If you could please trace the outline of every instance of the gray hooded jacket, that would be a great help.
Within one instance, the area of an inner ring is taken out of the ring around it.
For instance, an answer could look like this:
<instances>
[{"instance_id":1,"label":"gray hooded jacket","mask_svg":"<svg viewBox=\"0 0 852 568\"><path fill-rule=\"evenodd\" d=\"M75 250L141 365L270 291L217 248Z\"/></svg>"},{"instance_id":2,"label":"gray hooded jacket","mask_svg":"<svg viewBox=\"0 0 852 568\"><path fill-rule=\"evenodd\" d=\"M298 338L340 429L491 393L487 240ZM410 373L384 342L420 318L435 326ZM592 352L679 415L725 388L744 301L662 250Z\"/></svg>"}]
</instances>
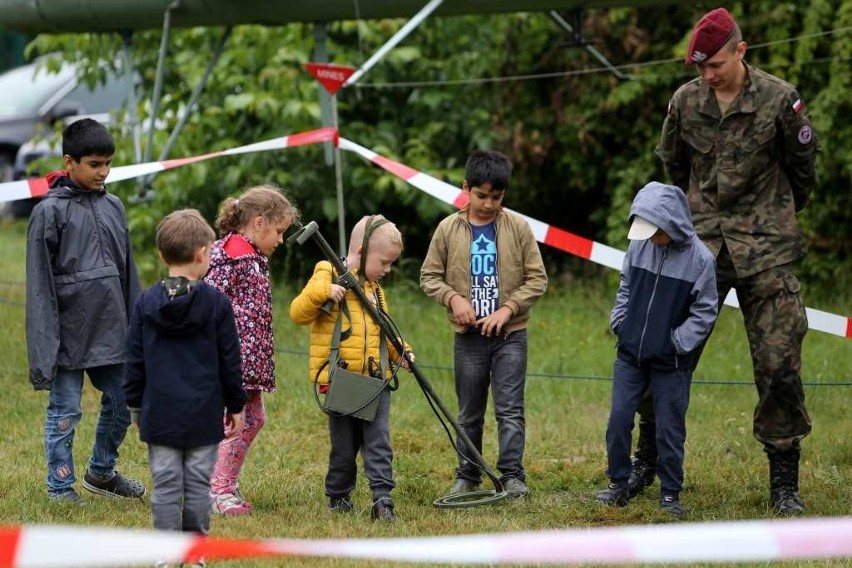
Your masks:
<instances>
[{"instance_id":1,"label":"gray hooded jacket","mask_svg":"<svg viewBox=\"0 0 852 568\"><path fill-rule=\"evenodd\" d=\"M647 363L660 367L678 367L681 361L694 365L698 347L708 338L718 314L718 296L716 288L715 259L711 252L696 236L686 198L682 189L652 181L638 192L630 209L629 223L638 215L665 231L673 241L667 246L654 245L650 240L631 241L624 260L620 283L611 317L611 327L618 337L620 352L630 357L639 365Z\"/></svg>"},{"instance_id":2,"label":"gray hooded jacket","mask_svg":"<svg viewBox=\"0 0 852 568\"><path fill-rule=\"evenodd\" d=\"M26 330L30 380L36 390L49 390L58 368L82 369L124 362L130 308L141 291L132 252L124 206L118 198L104 191L92 191L79 189L67 177L59 177L31 215L28 228L26 268Z\"/></svg>"}]
</instances>

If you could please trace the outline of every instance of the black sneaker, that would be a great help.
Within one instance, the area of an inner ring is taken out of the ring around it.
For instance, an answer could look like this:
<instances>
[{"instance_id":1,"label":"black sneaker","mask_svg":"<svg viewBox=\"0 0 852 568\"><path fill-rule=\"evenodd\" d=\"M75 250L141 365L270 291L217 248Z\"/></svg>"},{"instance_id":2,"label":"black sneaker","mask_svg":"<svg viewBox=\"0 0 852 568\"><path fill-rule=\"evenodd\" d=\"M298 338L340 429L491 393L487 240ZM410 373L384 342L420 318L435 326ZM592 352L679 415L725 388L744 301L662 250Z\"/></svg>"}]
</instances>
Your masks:
<instances>
[{"instance_id":1,"label":"black sneaker","mask_svg":"<svg viewBox=\"0 0 852 568\"><path fill-rule=\"evenodd\" d=\"M774 510L785 515L800 515L804 513L805 507L803 502L796 490L786 487L783 487L770 490L770 503Z\"/></svg>"},{"instance_id":2,"label":"black sneaker","mask_svg":"<svg viewBox=\"0 0 852 568\"><path fill-rule=\"evenodd\" d=\"M626 485L621 485L612 481L606 489L597 492L595 498L597 502L610 506L617 506L622 507L628 504L630 497Z\"/></svg>"},{"instance_id":3,"label":"black sneaker","mask_svg":"<svg viewBox=\"0 0 852 568\"><path fill-rule=\"evenodd\" d=\"M394 505L390 497L379 497L373 504L371 511L371 520L381 520L389 522L393 522L396 521L396 517L394 513Z\"/></svg>"},{"instance_id":4,"label":"black sneaker","mask_svg":"<svg viewBox=\"0 0 852 568\"><path fill-rule=\"evenodd\" d=\"M146 491L144 486L140 481L124 477L116 471L111 478L103 479L93 475L87 471L82 484L85 489L93 493L113 498L123 498L127 499L134 498L142 498Z\"/></svg>"},{"instance_id":5,"label":"black sneaker","mask_svg":"<svg viewBox=\"0 0 852 568\"><path fill-rule=\"evenodd\" d=\"M688 510L681 504L677 495L663 495L660 500L660 509L665 512L678 519L682 519L687 514Z\"/></svg>"},{"instance_id":6,"label":"black sneaker","mask_svg":"<svg viewBox=\"0 0 852 568\"><path fill-rule=\"evenodd\" d=\"M354 511L354 504L349 500L349 496L339 496L337 497L330 497L329 500L328 510L335 513L350 513Z\"/></svg>"}]
</instances>

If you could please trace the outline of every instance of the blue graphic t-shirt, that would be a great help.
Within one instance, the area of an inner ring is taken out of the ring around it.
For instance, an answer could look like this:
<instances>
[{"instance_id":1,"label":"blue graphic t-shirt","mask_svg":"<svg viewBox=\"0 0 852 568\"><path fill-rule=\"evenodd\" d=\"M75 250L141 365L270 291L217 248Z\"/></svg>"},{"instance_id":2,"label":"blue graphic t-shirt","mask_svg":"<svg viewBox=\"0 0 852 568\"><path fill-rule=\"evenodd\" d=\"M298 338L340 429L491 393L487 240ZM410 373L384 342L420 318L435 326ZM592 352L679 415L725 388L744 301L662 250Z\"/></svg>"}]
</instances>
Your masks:
<instances>
[{"instance_id":1,"label":"blue graphic t-shirt","mask_svg":"<svg viewBox=\"0 0 852 568\"><path fill-rule=\"evenodd\" d=\"M485 317L496 311L499 307L498 280L496 265L497 258L496 237L496 226L494 222L481 226L471 225L472 233L472 240L470 254L471 279L470 296L470 301L478 319Z\"/></svg>"}]
</instances>

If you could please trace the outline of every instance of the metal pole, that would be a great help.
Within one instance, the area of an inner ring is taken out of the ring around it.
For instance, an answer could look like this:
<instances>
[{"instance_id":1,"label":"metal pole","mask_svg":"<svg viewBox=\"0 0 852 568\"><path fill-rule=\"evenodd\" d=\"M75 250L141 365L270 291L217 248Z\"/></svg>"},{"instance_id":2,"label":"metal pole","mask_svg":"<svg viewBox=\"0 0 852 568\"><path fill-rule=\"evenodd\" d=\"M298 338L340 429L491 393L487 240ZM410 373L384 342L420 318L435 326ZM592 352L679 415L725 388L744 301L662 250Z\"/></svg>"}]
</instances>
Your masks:
<instances>
[{"instance_id":1,"label":"metal pole","mask_svg":"<svg viewBox=\"0 0 852 568\"><path fill-rule=\"evenodd\" d=\"M313 60L320 63L328 63L327 44L327 31L325 22L319 22L314 24L314 53ZM327 90L318 81L317 86L320 106L322 127L326 127L331 125L331 120L330 96ZM331 166L334 162L333 149L333 142L324 142L324 158L326 165Z\"/></svg>"},{"instance_id":2,"label":"metal pole","mask_svg":"<svg viewBox=\"0 0 852 568\"><path fill-rule=\"evenodd\" d=\"M144 161L147 162L151 161L153 154L153 150L154 124L159 108L162 90L162 85L164 77L165 59L167 54L168 48L171 25L171 12L180 5L180 0L176 0L168 5L164 13L163 30L158 56L158 61L155 80L154 91L152 95L150 123Z\"/></svg>"},{"instance_id":3,"label":"metal pole","mask_svg":"<svg viewBox=\"0 0 852 568\"><path fill-rule=\"evenodd\" d=\"M135 69L132 60L131 48L132 40L132 32L126 32L122 34L122 48L124 71L127 77L127 107L128 119L131 127L134 157L135 163L142 163L141 142L141 131L138 114L138 101L136 95L136 80Z\"/></svg>"},{"instance_id":4,"label":"metal pole","mask_svg":"<svg viewBox=\"0 0 852 568\"><path fill-rule=\"evenodd\" d=\"M594 46L586 45L585 47L589 53L601 63L614 75L621 80L631 80L632 77L623 73L609 62ZM575 33L574 28L555 10L551 10L548 15L569 33Z\"/></svg>"},{"instance_id":5,"label":"metal pole","mask_svg":"<svg viewBox=\"0 0 852 568\"><path fill-rule=\"evenodd\" d=\"M233 27L227 27L219 41L211 58L201 78L194 88L189 101L179 118L158 158L158 161L165 160L168 156L178 137L190 115L194 110L204 88L208 82L214 68L222 54L226 43L232 32Z\"/></svg>"},{"instance_id":6,"label":"metal pole","mask_svg":"<svg viewBox=\"0 0 852 568\"><path fill-rule=\"evenodd\" d=\"M339 239L339 253L341 257L347 255L346 240L346 232L344 200L342 174L342 159L339 144L335 143L334 148L334 157L336 190ZM332 120L332 124L335 131L339 133L338 124L337 95L335 94L331 96Z\"/></svg>"},{"instance_id":7,"label":"metal pole","mask_svg":"<svg viewBox=\"0 0 852 568\"><path fill-rule=\"evenodd\" d=\"M437 8L442 4L444 0L432 0L413 17L377 51L342 85L346 87L353 85L392 49L408 35Z\"/></svg>"}]
</instances>

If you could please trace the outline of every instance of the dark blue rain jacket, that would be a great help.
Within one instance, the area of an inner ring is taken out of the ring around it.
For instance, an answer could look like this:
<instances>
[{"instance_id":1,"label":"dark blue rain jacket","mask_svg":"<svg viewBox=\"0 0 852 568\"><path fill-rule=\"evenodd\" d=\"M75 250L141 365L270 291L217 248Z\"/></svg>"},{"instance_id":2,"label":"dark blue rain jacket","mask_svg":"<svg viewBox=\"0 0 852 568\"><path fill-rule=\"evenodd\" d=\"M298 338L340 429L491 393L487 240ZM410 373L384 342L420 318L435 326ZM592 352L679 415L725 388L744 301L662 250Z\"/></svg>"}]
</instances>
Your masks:
<instances>
[{"instance_id":1,"label":"dark blue rain jacket","mask_svg":"<svg viewBox=\"0 0 852 568\"><path fill-rule=\"evenodd\" d=\"M667 246L654 245L650 240L631 241L624 260L620 284L609 322L618 338L618 350L639 366L648 365L658 368L675 368L684 365L694 366L699 347L707 340L717 316L718 308L714 256L696 236L685 194L677 187L652 181L638 192L632 204L628 221L632 222L637 215L659 227L671 237L672 243Z\"/></svg>"}]
</instances>

